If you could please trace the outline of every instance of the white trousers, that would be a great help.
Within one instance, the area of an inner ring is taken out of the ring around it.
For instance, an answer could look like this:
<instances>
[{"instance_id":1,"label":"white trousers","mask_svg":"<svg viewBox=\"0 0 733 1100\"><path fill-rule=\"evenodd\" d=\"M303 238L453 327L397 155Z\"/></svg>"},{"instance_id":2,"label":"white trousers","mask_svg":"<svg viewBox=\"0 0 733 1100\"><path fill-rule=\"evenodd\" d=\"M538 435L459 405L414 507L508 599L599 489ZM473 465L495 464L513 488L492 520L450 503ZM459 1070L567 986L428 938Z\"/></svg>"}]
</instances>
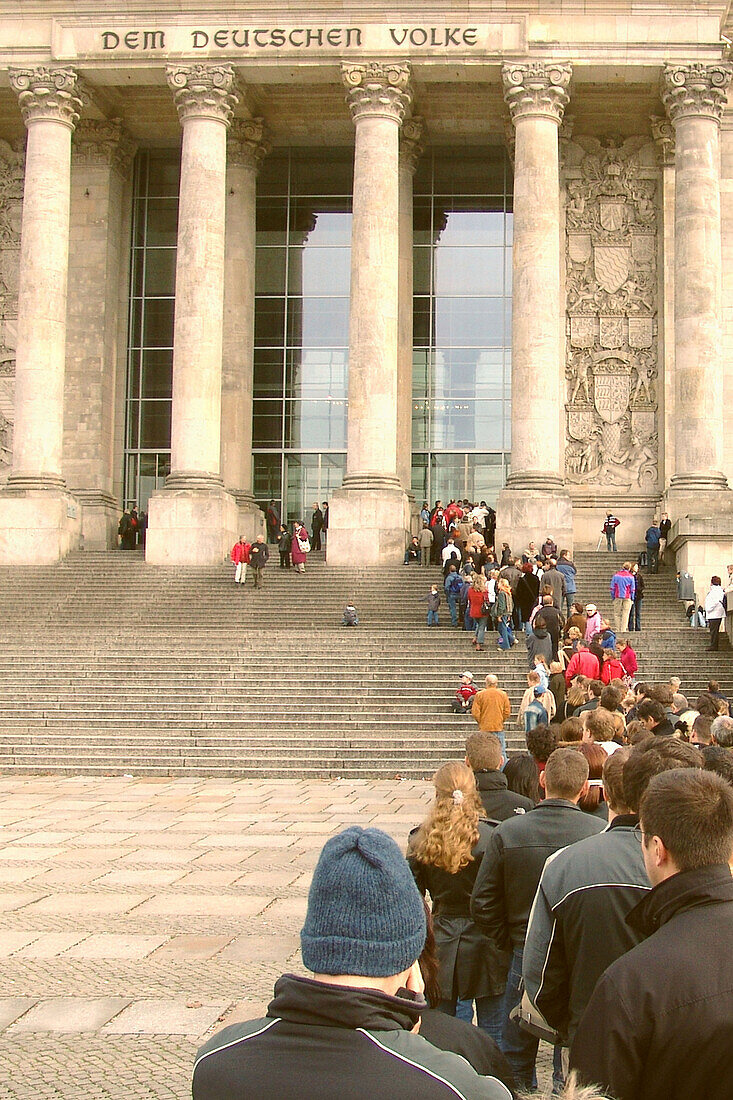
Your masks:
<instances>
[{"instance_id":1,"label":"white trousers","mask_svg":"<svg viewBox=\"0 0 733 1100\"><path fill-rule=\"evenodd\" d=\"M235 577L235 583L240 583L244 584L246 582L247 562L240 562L236 564Z\"/></svg>"}]
</instances>

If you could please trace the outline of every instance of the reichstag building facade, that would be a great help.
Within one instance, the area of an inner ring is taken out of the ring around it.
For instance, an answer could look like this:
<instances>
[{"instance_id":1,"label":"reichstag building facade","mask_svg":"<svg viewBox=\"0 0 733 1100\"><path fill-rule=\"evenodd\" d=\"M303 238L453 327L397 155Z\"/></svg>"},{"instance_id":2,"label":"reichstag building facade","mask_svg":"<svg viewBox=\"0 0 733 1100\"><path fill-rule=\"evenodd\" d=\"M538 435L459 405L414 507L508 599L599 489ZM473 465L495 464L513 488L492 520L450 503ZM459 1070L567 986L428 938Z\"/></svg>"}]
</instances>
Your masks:
<instances>
[{"instance_id":1,"label":"reichstag building facade","mask_svg":"<svg viewBox=\"0 0 733 1100\"><path fill-rule=\"evenodd\" d=\"M147 560L192 565L219 562L239 534L262 530L262 508L273 498L289 520L307 517L314 501L330 501L329 560L339 563L398 562L422 500L480 498L497 507L500 535L517 545L551 534L566 546L595 546L605 510L618 514L629 546L664 508L675 522L679 562L704 561L733 548L733 434L724 430L733 398L733 115L730 0L486 0L478 4L400 5L398 18L379 3L263 6L186 2L0 0L0 562L54 562L71 549L113 547L122 506L148 511Z\"/></svg>"}]
</instances>

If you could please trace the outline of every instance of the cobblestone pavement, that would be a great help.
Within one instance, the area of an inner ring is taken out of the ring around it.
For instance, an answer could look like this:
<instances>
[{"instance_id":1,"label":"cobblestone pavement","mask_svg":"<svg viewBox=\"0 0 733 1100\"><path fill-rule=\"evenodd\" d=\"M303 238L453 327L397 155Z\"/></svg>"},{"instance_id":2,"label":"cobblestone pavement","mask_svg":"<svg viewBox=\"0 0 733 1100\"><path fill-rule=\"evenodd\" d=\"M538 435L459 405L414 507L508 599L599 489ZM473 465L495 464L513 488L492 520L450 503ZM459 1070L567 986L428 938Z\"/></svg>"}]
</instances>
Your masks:
<instances>
[{"instance_id":1,"label":"cobblestone pavement","mask_svg":"<svg viewBox=\"0 0 733 1100\"><path fill-rule=\"evenodd\" d=\"M371 824L387 830L403 848L410 828L421 819L431 796L430 785L415 781L281 781L51 777L0 778L0 1096L1 1100L189 1098L192 1058L202 1040L225 1023L262 1014L280 972L301 969L298 938L312 870L324 840L350 823Z\"/></svg>"}]
</instances>

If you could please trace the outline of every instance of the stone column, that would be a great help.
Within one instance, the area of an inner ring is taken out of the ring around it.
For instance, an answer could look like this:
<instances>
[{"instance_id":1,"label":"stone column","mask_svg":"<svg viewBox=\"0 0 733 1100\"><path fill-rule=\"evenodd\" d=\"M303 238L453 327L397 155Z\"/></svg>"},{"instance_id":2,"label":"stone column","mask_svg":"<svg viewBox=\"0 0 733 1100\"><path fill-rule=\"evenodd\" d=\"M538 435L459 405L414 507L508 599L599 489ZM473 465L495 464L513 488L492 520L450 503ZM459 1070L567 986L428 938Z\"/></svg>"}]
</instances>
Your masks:
<instances>
[{"instance_id":1,"label":"stone column","mask_svg":"<svg viewBox=\"0 0 733 1100\"><path fill-rule=\"evenodd\" d=\"M84 120L77 126L72 143L70 250L64 414L63 474L71 490L82 506L82 535L85 550L115 548L121 505L114 494L115 456L115 430L124 419L124 404L117 397L126 372L127 342L127 303L130 259L128 213L131 203L131 174L135 145L118 120Z\"/></svg>"},{"instance_id":2,"label":"stone column","mask_svg":"<svg viewBox=\"0 0 733 1100\"><path fill-rule=\"evenodd\" d=\"M53 563L79 543L79 520L76 503L67 492L62 474L63 415L69 235L71 139L81 105L77 90L77 77L74 70L41 68L10 70L10 83L17 94L27 131L18 306L14 452L12 468L0 507L0 562Z\"/></svg>"},{"instance_id":3,"label":"stone column","mask_svg":"<svg viewBox=\"0 0 733 1100\"><path fill-rule=\"evenodd\" d=\"M366 63L341 66L355 132L349 354L349 393L347 470L342 489L331 495L328 540L328 561L340 563L396 563L402 560L409 528L409 502L397 473L399 254L399 129L410 101L408 63Z\"/></svg>"},{"instance_id":4,"label":"stone column","mask_svg":"<svg viewBox=\"0 0 733 1100\"><path fill-rule=\"evenodd\" d=\"M675 190L675 139L673 127L667 117L651 116L652 135L657 149L661 171L662 233L663 244L659 266L659 283L658 300L660 304L659 327L661 351L658 390L660 401L659 412L664 424L663 441L660 434L660 459L663 454L663 484L667 488L675 469L675 379L674 364L675 350L674 327L674 261L675 249L674 226Z\"/></svg>"},{"instance_id":5,"label":"stone column","mask_svg":"<svg viewBox=\"0 0 733 1100\"><path fill-rule=\"evenodd\" d=\"M236 499L239 510L239 531L253 541L257 534L265 533L264 516L252 495L252 397L254 342L256 179L260 163L269 150L262 119L236 120L230 128L227 145L225 275L224 298L221 433L221 467L224 484Z\"/></svg>"},{"instance_id":6,"label":"stone column","mask_svg":"<svg viewBox=\"0 0 733 1100\"><path fill-rule=\"evenodd\" d=\"M725 425L723 398L722 342L720 172L720 125L733 65L726 63L666 64L662 79L662 97L675 131L675 186L674 257L675 427L675 469L668 492L670 519L692 512L700 515L733 507L733 498L722 470L722 442Z\"/></svg>"},{"instance_id":7,"label":"stone column","mask_svg":"<svg viewBox=\"0 0 733 1100\"><path fill-rule=\"evenodd\" d=\"M174 94L183 131L177 243L171 443L171 471L164 490L151 496L145 559L158 564L206 565L223 560L237 536L237 505L232 495L224 491L220 470L221 414L226 198L226 137L236 99L233 67L199 64L168 67L168 82Z\"/></svg>"},{"instance_id":8,"label":"stone column","mask_svg":"<svg viewBox=\"0 0 733 1100\"><path fill-rule=\"evenodd\" d=\"M533 62L503 64L504 95L515 127L513 249L512 410L511 474L498 502L497 539L507 539L517 552L531 539L543 541L548 533L565 546L572 547L572 506L564 481L564 456L562 424L564 370L562 352L564 306L561 301L560 250L559 126L569 99L570 64Z\"/></svg>"},{"instance_id":9,"label":"stone column","mask_svg":"<svg viewBox=\"0 0 733 1100\"><path fill-rule=\"evenodd\" d=\"M419 158L423 151L421 143L423 128L422 119L412 118L403 123L399 151L399 263L398 378L397 457L397 472L401 485L410 498L412 514L416 512L411 486L412 468L412 387L413 365L413 180Z\"/></svg>"}]
</instances>

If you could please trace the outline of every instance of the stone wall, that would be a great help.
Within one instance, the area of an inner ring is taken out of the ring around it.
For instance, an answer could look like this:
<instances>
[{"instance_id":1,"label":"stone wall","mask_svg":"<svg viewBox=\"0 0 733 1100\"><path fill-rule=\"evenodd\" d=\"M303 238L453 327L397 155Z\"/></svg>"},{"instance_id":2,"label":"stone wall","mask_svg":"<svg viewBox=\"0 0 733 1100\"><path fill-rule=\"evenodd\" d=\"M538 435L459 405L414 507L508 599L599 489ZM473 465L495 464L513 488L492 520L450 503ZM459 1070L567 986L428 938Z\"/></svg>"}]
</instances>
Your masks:
<instances>
[{"instance_id":1,"label":"stone wall","mask_svg":"<svg viewBox=\"0 0 733 1100\"><path fill-rule=\"evenodd\" d=\"M0 481L4 481L9 470L12 454L15 359L17 328L17 306L23 183L23 163L22 142L19 149L0 139Z\"/></svg>"}]
</instances>

